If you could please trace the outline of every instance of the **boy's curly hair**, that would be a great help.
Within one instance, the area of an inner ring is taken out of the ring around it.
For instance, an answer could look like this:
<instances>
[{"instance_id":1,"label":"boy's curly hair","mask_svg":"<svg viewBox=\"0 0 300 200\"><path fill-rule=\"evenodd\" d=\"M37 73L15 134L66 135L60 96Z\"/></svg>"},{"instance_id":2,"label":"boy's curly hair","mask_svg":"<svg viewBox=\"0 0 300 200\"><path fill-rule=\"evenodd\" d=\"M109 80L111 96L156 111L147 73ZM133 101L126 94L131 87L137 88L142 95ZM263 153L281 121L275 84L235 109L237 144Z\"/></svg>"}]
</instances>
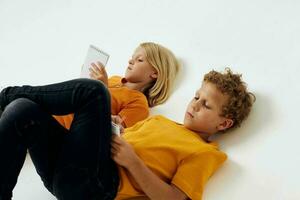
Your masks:
<instances>
[{"instance_id":1,"label":"boy's curly hair","mask_svg":"<svg viewBox=\"0 0 300 200\"><path fill-rule=\"evenodd\" d=\"M228 96L227 103L223 107L220 115L224 117L232 119L234 123L231 128L239 127L244 119L246 119L250 112L252 105L256 99L253 93L247 91L247 87L245 83L241 80L242 75L233 73L230 68L225 68L225 72L221 73L213 70L206 74L205 75L203 80L211 83L215 84L218 89L224 94Z\"/></svg>"}]
</instances>

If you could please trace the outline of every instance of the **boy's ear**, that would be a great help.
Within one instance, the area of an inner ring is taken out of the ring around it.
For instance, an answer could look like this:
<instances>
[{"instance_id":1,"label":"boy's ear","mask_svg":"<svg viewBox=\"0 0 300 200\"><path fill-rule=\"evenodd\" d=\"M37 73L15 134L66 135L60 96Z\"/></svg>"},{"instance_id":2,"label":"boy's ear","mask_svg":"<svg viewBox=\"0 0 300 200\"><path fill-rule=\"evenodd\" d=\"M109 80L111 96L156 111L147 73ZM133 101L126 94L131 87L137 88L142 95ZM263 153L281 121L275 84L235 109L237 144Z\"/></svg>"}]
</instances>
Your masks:
<instances>
[{"instance_id":1,"label":"boy's ear","mask_svg":"<svg viewBox=\"0 0 300 200\"><path fill-rule=\"evenodd\" d=\"M217 128L219 131L223 131L233 126L234 123L232 119L228 118L224 118L224 120L219 124Z\"/></svg>"}]
</instances>

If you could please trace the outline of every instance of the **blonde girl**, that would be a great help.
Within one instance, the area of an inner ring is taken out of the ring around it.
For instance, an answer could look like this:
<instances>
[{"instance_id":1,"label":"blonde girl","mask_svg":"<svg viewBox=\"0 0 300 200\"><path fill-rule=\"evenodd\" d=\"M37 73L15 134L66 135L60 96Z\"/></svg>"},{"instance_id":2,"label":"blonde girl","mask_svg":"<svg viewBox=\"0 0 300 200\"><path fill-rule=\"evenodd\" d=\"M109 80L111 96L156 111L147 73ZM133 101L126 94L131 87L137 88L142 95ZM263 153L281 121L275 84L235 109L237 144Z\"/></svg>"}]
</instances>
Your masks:
<instances>
[{"instance_id":1,"label":"blonde girl","mask_svg":"<svg viewBox=\"0 0 300 200\"><path fill-rule=\"evenodd\" d=\"M149 113L149 108L164 103L169 98L175 78L179 70L179 62L173 53L165 47L159 44L151 42L146 42L140 44L135 50L131 58L129 59L124 76L113 76L109 78L103 65L99 62L91 64L90 71L90 78L101 81L106 85L110 93L111 101L111 112L113 121L125 127L129 127L142 120L148 117ZM63 116L53 116L58 120L60 124L69 129L73 119L73 114Z\"/></svg>"}]
</instances>

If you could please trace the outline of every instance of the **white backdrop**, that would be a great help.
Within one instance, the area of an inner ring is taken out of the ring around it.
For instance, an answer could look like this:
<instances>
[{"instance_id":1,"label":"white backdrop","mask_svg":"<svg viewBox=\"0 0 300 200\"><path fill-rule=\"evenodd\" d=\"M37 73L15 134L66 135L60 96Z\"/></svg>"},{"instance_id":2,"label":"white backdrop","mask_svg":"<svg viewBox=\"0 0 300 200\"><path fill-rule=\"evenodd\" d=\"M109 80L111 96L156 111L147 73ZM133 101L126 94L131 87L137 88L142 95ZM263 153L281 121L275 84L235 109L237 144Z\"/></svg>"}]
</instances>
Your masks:
<instances>
[{"instance_id":1,"label":"white backdrop","mask_svg":"<svg viewBox=\"0 0 300 200\"><path fill-rule=\"evenodd\" d=\"M140 42L151 41L160 43L170 48L181 59L183 66L175 91L167 103L152 110L153 114L159 113L181 122L186 105L200 84L203 74L212 69L221 70L228 65L236 72L241 72L250 89L258 96L252 113L241 128L219 138L221 148L229 154L229 159L208 182L203 198L209 200L251 200L255 199L290 200L300 200L299 184L300 154L298 142L300 138L297 122L299 118L300 87L297 80L299 71L300 36L300 3L296 0L254 0L250 1L236 0L219 1L215 0L206 1L202 0L179 1L171 0L142 0L120 1L86 0L82 1L68 0L26 0L0 0L0 86L15 84L30 84L37 85L77 78L89 44L93 44L108 52L111 56L107 66L109 74L122 74L133 51ZM29 160L27 160L14 192L15 200L41 200L54 199L43 187Z\"/></svg>"}]
</instances>

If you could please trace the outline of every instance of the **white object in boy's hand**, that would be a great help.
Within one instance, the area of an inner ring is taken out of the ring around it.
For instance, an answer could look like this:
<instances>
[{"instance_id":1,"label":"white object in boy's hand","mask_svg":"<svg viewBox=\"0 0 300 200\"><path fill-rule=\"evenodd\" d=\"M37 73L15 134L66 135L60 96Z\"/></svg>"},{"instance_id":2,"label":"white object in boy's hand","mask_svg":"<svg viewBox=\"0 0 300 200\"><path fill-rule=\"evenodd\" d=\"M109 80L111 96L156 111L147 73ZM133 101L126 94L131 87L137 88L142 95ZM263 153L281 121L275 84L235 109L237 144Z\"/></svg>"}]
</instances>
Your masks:
<instances>
[{"instance_id":1,"label":"white object in boy's hand","mask_svg":"<svg viewBox=\"0 0 300 200\"><path fill-rule=\"evenodd\" d=\"M120 129L119 125L118 125L113 122L111 122L112 126L112 133L118 135L116 136L120 136Z\"/></svg>"},{"instance_id":2,"label":"white object in boy's hand","mask_svg":"<svg viewBox=\"0 0 300 200\"><path fill-rule=\"evenodd\" d=\"M85 59L84 65L82 66L81 73L80 77L83 78L90 78L90 73L89 68L91 67L91 63L95 63L100 62L104 65L102 66L106 66L107 63L109 58L109 55L96 47L92 45L90 45Z\"/></svg>"}]
</instances>

